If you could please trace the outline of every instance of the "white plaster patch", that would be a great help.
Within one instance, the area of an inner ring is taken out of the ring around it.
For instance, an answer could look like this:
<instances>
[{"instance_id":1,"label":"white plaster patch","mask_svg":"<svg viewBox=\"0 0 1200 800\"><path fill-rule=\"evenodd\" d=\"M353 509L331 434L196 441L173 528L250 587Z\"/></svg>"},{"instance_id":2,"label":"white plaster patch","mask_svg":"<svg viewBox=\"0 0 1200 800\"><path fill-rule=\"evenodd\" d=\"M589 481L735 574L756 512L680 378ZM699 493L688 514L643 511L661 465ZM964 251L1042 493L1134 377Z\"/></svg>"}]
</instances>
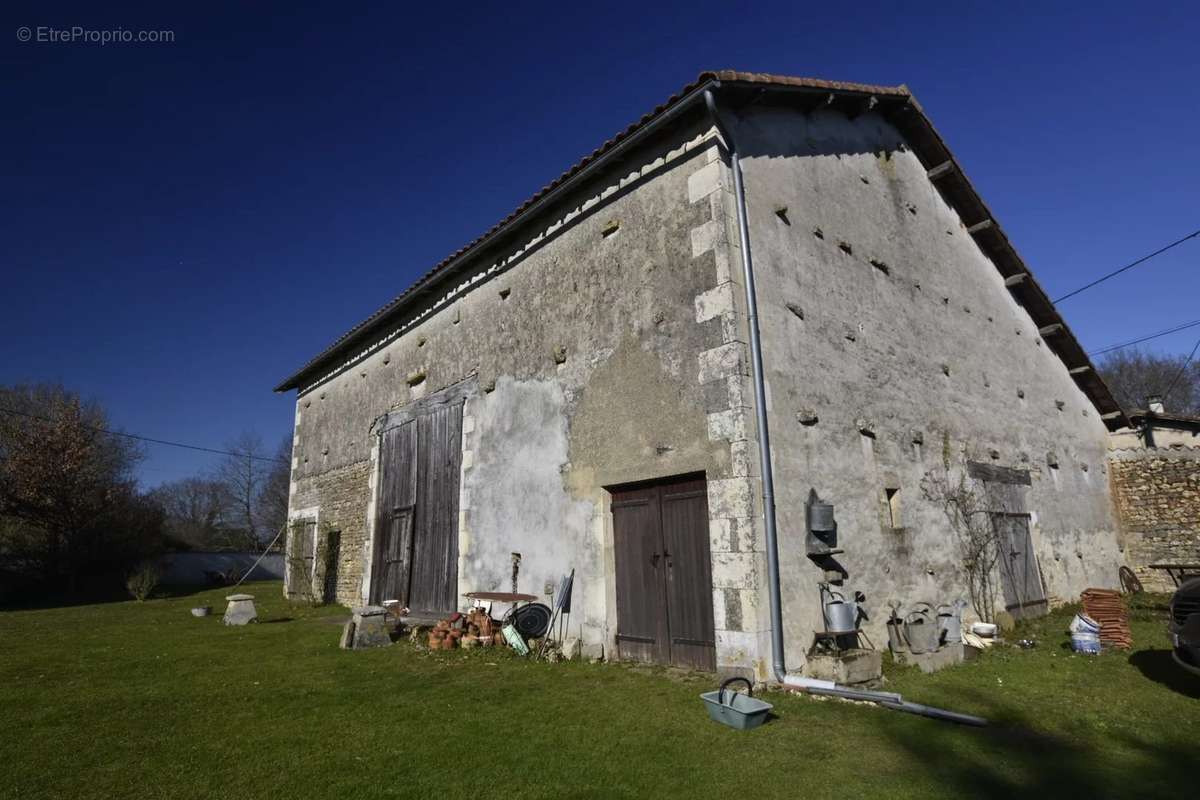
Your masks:
<instances>
[{"instance_id":1,"label":"white plaster patch","mask_svg":"<svg viewBox=\"0 0 1200 800\"><path fill-rule=\"evenodd\" d=\"M558 381L517 381L501 375L486 402L473 406L478 433L471 470L464 472L463 488L471 495L472 551L459 574L460 585L479 590L509 590L512 552L522 553L519 582L523 590L540 594L545 583L556 584L574 566L580 575L602 573L594 526L595 504L574 497L564 483L564 467L568 462L566 401ZM605 617L603 588L595 599L601 624Z\"/></svg>"}]
</instances>

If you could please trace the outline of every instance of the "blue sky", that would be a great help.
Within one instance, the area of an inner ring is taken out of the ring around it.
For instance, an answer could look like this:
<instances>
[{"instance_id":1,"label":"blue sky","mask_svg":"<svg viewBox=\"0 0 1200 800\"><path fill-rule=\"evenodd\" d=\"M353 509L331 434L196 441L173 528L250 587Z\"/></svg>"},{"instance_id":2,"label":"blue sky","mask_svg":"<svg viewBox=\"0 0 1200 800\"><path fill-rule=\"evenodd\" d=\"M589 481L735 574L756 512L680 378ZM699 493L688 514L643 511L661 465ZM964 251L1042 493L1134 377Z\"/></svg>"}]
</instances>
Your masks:
<instances>
[{"instance_id":1,"label":"blue sky","mask_svg":"<svg viewBox=\"0 0 1200 800\"><path fill-rule=\"evenodd\" d=\"M6 4L3 14L3 185L0 213L4 302L0 323L0 383L58 380L107 406L116 425L145 435L217 447L248 429L276 442L290 431L293 399L270 390L283 377L438 261L491 226L550 179L706 69L730 68L885 84L909 84L1043 285L1055 297L1200 226L1200 160L1194 151L1200 122L1195 6L1142 3L1069 5L919 4L806 4L606 3L410 5L205 4L190 10L161 2L143 6ZM1200 317L1200 239L1064 303L1061 310L1087 348L1094 349ZM20 26L174 31L171 44L19 43ZM151 445L140 478L148 486L211 467L212 456ZM1187 353L1196 329L1153 341L1155 350Z\"/></svg>"}]
</instances>

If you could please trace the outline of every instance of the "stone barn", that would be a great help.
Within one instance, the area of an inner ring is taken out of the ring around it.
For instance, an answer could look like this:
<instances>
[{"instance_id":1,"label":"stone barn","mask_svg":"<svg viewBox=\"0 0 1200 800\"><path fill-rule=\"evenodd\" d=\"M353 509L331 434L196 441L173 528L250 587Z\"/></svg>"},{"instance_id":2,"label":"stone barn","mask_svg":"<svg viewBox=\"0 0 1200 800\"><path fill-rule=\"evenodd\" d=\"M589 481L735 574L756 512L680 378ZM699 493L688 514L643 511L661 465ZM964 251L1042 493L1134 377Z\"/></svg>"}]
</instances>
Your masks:
<instances>
[{"instance_id":1,"label":"stone barn","mask_svg":"<svg viewBox=\"0 0 1200 800\"><path fill-rule=\"evenodd\" d=\"M947 488L969 491L1004 536L1006 556L991 599L1012 614L1035 613L1090 586L1114 586L1121 557L1106 467L1107 433L1128 423L1072 334L908 89L732 72L707 73L569 169L492 229L442 262L279 384L277 391L297 391L290 508L290 592L306 586L352 606L398 598L417 613L438 614L464 608L466 591L510 589L514 553L520 553L519 590L541 595L574 568L576 577L571 627L587 653L780 678L786 669L800 670L822 620L818 583L864 594L865 629L880 647L888 602L968 598L969 574L947 506ZM835 507L836 552L809 557L805 504L813 493Z\"/></svg>"}]
</instances>

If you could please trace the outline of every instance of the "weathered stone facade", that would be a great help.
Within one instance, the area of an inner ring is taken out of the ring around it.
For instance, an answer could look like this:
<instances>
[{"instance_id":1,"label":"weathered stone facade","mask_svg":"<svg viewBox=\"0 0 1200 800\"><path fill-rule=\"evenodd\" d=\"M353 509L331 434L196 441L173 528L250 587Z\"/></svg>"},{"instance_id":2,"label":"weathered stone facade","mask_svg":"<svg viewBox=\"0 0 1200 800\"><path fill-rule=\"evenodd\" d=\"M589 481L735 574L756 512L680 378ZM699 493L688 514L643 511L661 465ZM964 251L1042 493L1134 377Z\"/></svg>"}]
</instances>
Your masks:
<instances>
[{"instance_id":1,"label":"weathered stone facade","mask_svg":"<svg viewBox=\"0 0 1200 800\"><path fill-rule=\"evenodd\" d=\"M1173 591L1174 583L1165 572L1148 568L1150 564L1200 563L1200 448L1149 448L1113 451L1110 456L1110 478L1124 537L1128 563L1148 590Z\"/></svg>"},{"instance_id":2,"label":"weathered stone facade","mask_svg":"<svg viewBox=\"0 0 1200 800\"><path fill-rule=\"evenodd\" d=\"M511 552L521 552L521 589L540 594L573 568L576 576L571 632L591 655L612 654L617 630L614 538L609 487L701 472L706 479L717 668L769 678L770 638L759 446L732 172L711 120L700 112L630 149L611 170L573 188L537 217L471 255L452 281L415 297L402 313L299 381L290 515L342 533L337 598L350 606L367 602L379 471L375 420L422 397L470 382L463 409L456 593L508 588ZM921 496L922 477L944 464L980 460L1031 474L1027 503L1043 582L1049 593L1068 600L1088 586L1113 586L1120 557L1104 463L1106 429L1093 406L979 247L887 118L868 112L747 110L733 128L743 147L749 222L756 263L778 514L785 631L791 667L798 668L820 622L816 585L823 575L802 553L804 497L811 486L837 505L850 585L869 594L870 634L879 643L888 599L952 601L964 593L941 507Z\"/></svg>"},{"instance_id":3,"label":"weathered stone facade","mask_svg":"<svg viewBox=\"0 0 1200 800\"><path fill-rule=\"evenodd\" d=\"M1121 558L1105 470L1107 430L1097 411L973 238L966 223L934 187L925 166L886 118L755 106L738 117L732 132L742 152L760 312L775 478L785 629L789 666L799 665L822 621L816 584L823 570L805 555L804 500L811 487L835 505L846 594L863 591L871 619L863 625L876 642L884 640L888 601L948 603L967 596L962 558L940 503L924 495L927 476L962 473L968 460L1028 472L1031 484L1020 491L1043 586L1049 597L1067 602L1089 586L1115 587Z\"/></svg>"},{"instance_id":4,"label":"weathered stone facade","mask_svg":"<svg viewBox=\"0 0 1200 800\"><path fill-rule=\"evenodd\" d=\"M366 459L315 476L310 480L294 485L290 504L292 520L311 519L317 522L314 547L320 547L320 537L327 537L333 532L339 533L339 550L337 562L336 600L346 605L359 605L365 565L361 555L367 544L367 515L370 504L370 461ZM324 564L316 564L313 580L318 592L324 585ZM289 583L294 577L289 574Z\"/></svg>"}]
</instances>

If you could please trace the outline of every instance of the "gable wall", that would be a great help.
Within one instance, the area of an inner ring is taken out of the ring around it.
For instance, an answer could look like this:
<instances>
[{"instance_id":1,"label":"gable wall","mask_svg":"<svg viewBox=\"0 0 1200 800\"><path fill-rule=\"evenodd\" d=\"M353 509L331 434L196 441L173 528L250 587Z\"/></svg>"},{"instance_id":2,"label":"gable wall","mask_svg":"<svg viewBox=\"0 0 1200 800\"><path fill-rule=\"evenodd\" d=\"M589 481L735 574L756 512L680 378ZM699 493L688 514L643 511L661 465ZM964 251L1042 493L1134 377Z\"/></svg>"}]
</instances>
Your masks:
<instances>
[{"instance_id":1,"label":"gable wall","mask_svg":"<svg viewBox=\"0 0 1200 800\"><path fill-rule=\"evenodd\" d=\"M749 435L741 415L747 368L740 288L730 275L722 170L709 126L702 124L666 143L632 154L607 186L593 186L498 261L477 266L412 329L382 339L362 361L298 397L291 506L294 514L319 513L320 527L342 530L342 558L338 600L350 604L364 603L370 564L377 452L371 424L379 415L467 379L474 381L464 408L459 577L459 591L510 589L511 552L522 552L520 590L539 594L572 568L577 569L572 624L594 653L612 646L615 633L612 534L606 486L698 471L708 475L715 585L747 586L762 554L753 551L751 494L746 480ZM751 659L748 635L736 598L728 616L723 587L716 592L718 636L732 656L717 655L721 665Z\"/></svg>"},{"instance_id":2,"label":"gable wall","mask_svg":"<svg viewBox=\"0 0 1200 800\"><path fill-rule=\"evenodd\" d=\"M926 177L926 170L889 124L875 113L851 121L837 112L798 113L757 107L733 129L743 157L759 301L774 461L789 657L797 663L820 619L816 584L823 574L804 555L804 499L811 486L835 504L848 587L868 594L869 629L880 644L888 600L949 602L967 594L947 520L936 504L922 498L921 479L942 469L944 456L956 475L967 458L1032 472L1026 507L1033 513L1033 536L1048 592L1066 601L1088 586L1113 586L1120 559L1105 464L1106 429L1059 359L1039 339L1036 327L1003 285L1003 280ZM900 489L902 531L892 530L883 501L884 486Z\"/></svg>"}]
</instances>

